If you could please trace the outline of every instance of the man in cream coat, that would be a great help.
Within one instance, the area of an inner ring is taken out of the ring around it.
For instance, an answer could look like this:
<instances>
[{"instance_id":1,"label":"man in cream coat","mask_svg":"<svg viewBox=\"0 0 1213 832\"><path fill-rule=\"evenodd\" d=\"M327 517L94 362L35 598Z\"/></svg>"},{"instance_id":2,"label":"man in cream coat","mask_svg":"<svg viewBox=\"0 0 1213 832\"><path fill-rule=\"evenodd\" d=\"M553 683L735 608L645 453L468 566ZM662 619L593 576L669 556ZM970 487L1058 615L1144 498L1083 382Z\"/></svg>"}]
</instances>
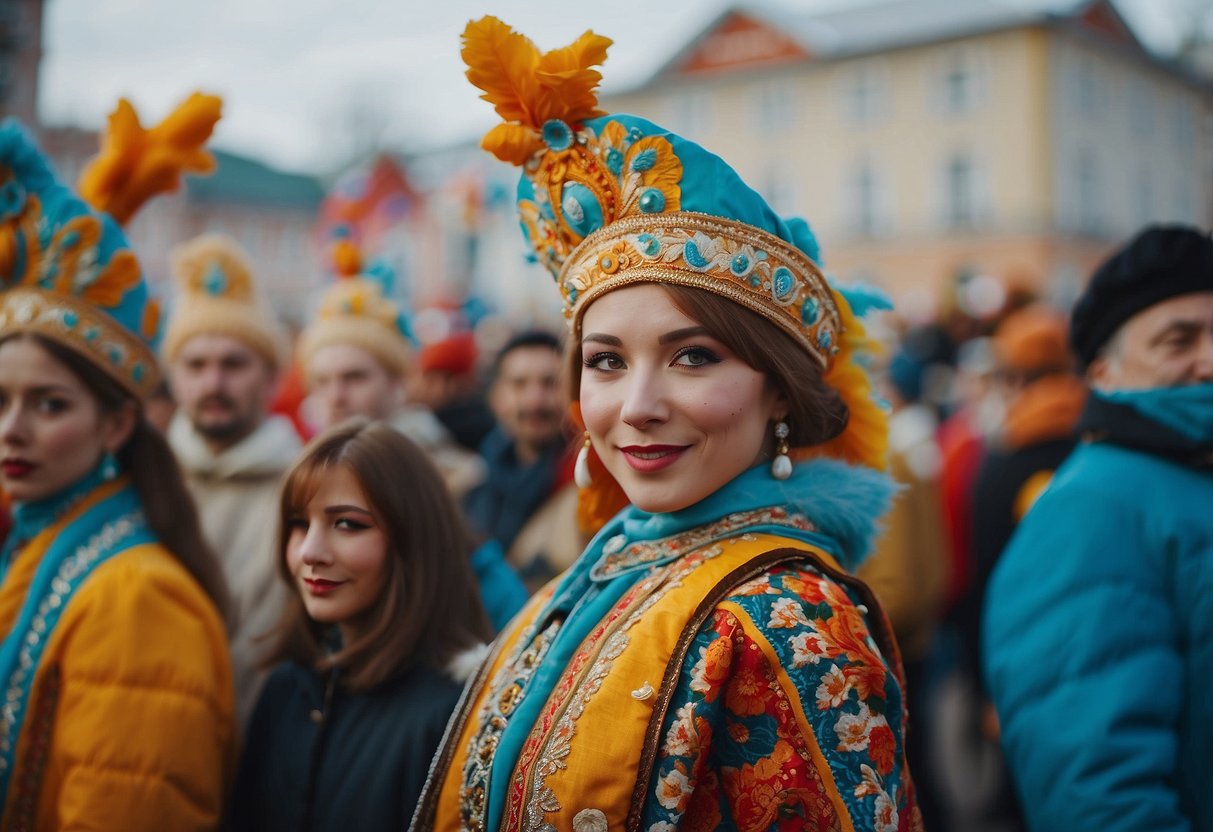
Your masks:
<instances>
[{"instance_id":1,"label":"man in cream coat","mask_svg":"<svg viewBox=\"0 0 1213 832\"><path fill-rule=\"evenodd\" d=\"M276 568L276 536L280 479L299 453L300 441L288 419L269 415L269 404L285 354L283 333L256 293L247 259L231 239L209 234L185 244L174 253L173 272L179 286L177 302L168 324L162 353L179 407L167 435L196 501L205 536L221 562L233 601L229 613L231 656L238 714L243 725L250 715L264 677L260 661L268 646L264 636L275 628L289 593Z\"/></svg>"}]
</instances>

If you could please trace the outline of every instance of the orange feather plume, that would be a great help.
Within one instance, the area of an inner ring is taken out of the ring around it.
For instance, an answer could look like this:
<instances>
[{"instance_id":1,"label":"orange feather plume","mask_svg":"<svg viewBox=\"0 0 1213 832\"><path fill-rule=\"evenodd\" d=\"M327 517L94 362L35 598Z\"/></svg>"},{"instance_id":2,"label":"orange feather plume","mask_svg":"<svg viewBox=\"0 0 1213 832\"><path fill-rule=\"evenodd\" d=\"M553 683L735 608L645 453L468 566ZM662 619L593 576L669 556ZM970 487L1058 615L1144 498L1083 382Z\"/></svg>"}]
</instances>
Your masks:
<instances>
[{"instance_id":1,"label":"orange feather plume","mask_svg":"<svg viewBox=\"0 0 1213 832\"><path fill-rule=\"evenodd\" d=\"M214 159L204 146L221 115L222 101L219 97L195 92L155 128L144 129L131 103L122 98L110 117L100 153L86 166L78 182L79 194L94 208L109 214L120 224L125 225L144 203L157 194L177 190L184 172L208 173L216 167Z\"/></svg>"},{"instance_id":2,"label":"orange feather plume","mask_svg":"<svg viewBox=\"0 0 1213 832\"><path fill-rule=\"evenodd\" d=\"M611 40L588 31L568 46L541 54L532 41L495 17L487 16L479 20L470 22L464 30L462 56L468 68L466 74L470 82L483 91L482 99L488 101L506 123L495 128L482 140L482 146L504 161L520 165L543 146L540 131L544 123L555 118L572 126L605 113L597 108L596 89L603 76L592 67L604 62Z\"/></svg>"}]
</instances>

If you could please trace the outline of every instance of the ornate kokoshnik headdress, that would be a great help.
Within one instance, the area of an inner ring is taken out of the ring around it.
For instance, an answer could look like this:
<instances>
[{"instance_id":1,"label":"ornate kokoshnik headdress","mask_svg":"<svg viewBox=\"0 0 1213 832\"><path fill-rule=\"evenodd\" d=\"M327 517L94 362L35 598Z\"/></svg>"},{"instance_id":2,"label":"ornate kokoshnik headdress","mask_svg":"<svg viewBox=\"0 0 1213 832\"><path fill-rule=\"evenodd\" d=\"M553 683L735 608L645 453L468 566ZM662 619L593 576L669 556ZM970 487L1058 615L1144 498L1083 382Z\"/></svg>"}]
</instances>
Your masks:
<instances>
[{"instance_id":1,"label":"ornate kokoshnik headdress","mask_svg":"<svg viewBox=\"0 0 1213 832\"><path fill-rule=\"evenodd\" d=\"M517 199L524 234L537 259L555 276L574 340L580 335L581 314L594 299L614 289L643 282L685 285L713 292L756 312L790 335L822 368L824 381L839 392L851 412L847 429L830 443L798 450L798 456L827 455L883 469L887 445L885 412L874 400L867 372L854 360L857 351L870 347L856 314L865 311L828 283L819 266L820 254L816 240L804 220L780 218L723 160L699 146L642 118L599 111L595 91L602 75L592 67L603 62L611 40L588 31L569 46L542 55L531 41L492 16L467 25L462 53L469 78L505 121L483 137L482 146L500 159L522 167Z\"/></svg>"},{"instance_id":2,"label":"ornate kokoshnik headdress","mask_svg":"<svg viewBox=\"0 0 1213 832\"><path fill-rule=\"evenodd\" d=\"M393 374L404 375L413 363L413 351L406 321L401 309L387 294L384 280L390 281L391 275L376 274L364 269L362 254L351 240L341 238L333 244L331 253L337 281L325 291L314 317L300 336L297 351L298 362L306 368L317 351L330 344L349 344L362 348L371 354Z\"/></svg>"},{"instance_id":3,"label":"ornate kokoshnik headdress","mask_svg":"<svg viewBox=\"0 0 1213 832\"><path fill-rule=\"evenodd\" d=\"M138 262L120 228L148 198L177 187L182 171L208 172L215 163L203 147L220 115L221 99L196 93L158 126L145 131L130 103L123 99L111 116L101 152L84 171L79 184L82 200L57 180L47 162L20 124L11 118L0 124L0 334L30 332L47 336L83 355L141 400L153 390L160 379L154 349L159 327L159 306L149 294Z\"/></svg>"}]
</instances>

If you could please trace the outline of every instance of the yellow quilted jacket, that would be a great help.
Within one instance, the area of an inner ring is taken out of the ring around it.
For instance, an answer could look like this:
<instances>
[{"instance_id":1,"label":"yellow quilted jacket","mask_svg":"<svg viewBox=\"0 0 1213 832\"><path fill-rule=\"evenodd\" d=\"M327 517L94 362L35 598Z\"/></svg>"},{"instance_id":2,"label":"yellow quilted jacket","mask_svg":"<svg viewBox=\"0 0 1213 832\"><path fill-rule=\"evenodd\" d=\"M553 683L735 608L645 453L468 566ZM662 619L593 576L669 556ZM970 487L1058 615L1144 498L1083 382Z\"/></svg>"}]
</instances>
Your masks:
<instances>
[{"instance_id":1,"label":"yellow quilted jacket","mask_svg":"<svg viewBox=\"0 0 1213 832\"><path fill-rule=\"evenodd\" d=\"M30 705L18 739L16 765L4 812L3 829L71 830L198 830L218 828L233 769L236 741L231 674L223 623L208 597L178 561L158 543L129 547L98 566L73 596L51 635L34 681ZM0 591L0 633L11 631L47 543L79 510L39 534L17 555Z\"/></svg>"}]
</instances>

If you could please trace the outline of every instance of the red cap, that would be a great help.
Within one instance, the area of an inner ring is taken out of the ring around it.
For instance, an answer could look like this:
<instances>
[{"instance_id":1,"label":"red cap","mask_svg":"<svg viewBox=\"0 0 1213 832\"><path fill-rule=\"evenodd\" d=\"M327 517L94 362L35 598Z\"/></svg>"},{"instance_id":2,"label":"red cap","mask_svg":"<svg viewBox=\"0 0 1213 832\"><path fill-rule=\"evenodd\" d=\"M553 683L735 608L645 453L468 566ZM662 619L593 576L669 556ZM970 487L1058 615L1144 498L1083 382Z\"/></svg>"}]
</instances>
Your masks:
<instances>
[{"instance_id":1,"label":"red cap","mask_svg":"<svg viewBox=\"0 0 1213 832\"><path fill-rule=\"evenodd\" d=\"M466 332L452 335L442 340L427 344L421 348L418 361L421 372L441 371L457 376L468 374L473 370L477 356L475 340L472 334Z\"/></svg>"}]
</instances>

